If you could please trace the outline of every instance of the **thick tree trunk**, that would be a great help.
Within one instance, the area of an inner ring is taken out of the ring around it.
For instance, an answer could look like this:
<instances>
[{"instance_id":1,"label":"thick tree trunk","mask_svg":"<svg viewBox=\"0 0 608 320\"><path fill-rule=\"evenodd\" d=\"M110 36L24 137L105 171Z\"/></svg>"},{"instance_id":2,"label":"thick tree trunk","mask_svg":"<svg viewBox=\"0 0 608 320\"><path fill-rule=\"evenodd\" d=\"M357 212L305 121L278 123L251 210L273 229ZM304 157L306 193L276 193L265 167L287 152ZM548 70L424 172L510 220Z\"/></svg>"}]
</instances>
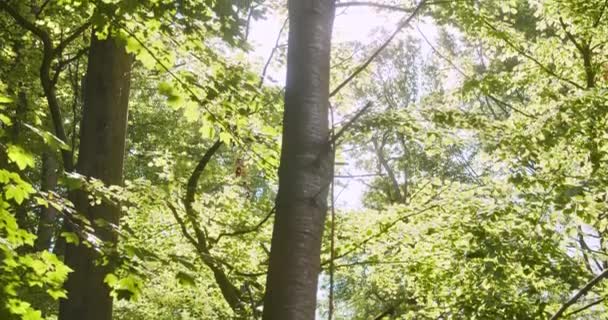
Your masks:
<instances>
[{"instance_id":1,"label":"thick tree trunk","mask_svg":"<svg viewBox=\"0 0 608 320\"><path fill-rule=\"evenodd\" d=\"M50 250L56 227L57 211L53 206L49 205L45 208L42 208L37 231L37 238L34 245L36 251ZM42 191L52 191L56 188L58 177L57 173L58 167L58 163L53 152L45 151L42 156L41 185Z\"/></svg>"},{"instance_id":2,"label":"thick tree trunk","mask_svg":"<svg viewBox=\"0 0 608 320\"><path fill-rule=\"evenodd\" d=\"M89 55L80 138L79 156L77 171L81 174L99 179L108 185L117 185L122 183L122 174L126 135L128 102L130 85L131 58L125 51L124 47L112 39L100 40L93 34ZM61 300L59 320L110 320L112 316L112 299L109 294L110 290L103 281L111 266L100 266L95 263L99 256L93 250L83 245L68 244L66 250L65 262L75 271L70 274L65 286L68 291L68 299ZM96 206L90 206L85 192L77 192L73 197L77 211L86 215L92 223L98 219L117 225L119 221L119 208L106 203ZM95 226L96 236L111 246L116 244L117 236L109 227Z\"/></svg>"},{"instance_id":3,"label":"thick tree trunk","mask_svg":"<svg viewBox=\"0 0 608 320\"><path fill-rule=\"evenodd\" d=\"M277 200L277 209L273 233L263 318L267 320L285 320L314 319L315 315L318 275L320 271L320 248L327 208L327 199L330 172L328 116L330 47L335 5L333 0L290 0L288 4L290 22L287 75L281 161L279 172L279 188Z\"/></svg>"}]
</instances>

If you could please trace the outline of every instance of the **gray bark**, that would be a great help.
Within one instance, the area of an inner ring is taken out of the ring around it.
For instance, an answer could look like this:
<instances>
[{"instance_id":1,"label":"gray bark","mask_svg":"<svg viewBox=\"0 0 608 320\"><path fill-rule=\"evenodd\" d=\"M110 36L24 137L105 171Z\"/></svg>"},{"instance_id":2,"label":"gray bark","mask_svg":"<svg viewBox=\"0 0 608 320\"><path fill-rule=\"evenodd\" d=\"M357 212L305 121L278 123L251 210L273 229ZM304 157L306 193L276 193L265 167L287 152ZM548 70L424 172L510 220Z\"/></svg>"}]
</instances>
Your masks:
<instances>
[{"instance_id":1,"label":"gray bark","mask_svg":"<svg viewBox=\"0 0 608 320\"><path fill-rule=\"evenodd\" d=\"M314 319L315 315L318 275L320 271L320 248L327 208L327 200L330 178L330 157L328 119L330 48L335 5L333 0L290 0L288 4L290 25L287 61L287 76L281 160L279 171L279 187L266 290L263 319L270 320Z\"/></svg>"}]
</instances>

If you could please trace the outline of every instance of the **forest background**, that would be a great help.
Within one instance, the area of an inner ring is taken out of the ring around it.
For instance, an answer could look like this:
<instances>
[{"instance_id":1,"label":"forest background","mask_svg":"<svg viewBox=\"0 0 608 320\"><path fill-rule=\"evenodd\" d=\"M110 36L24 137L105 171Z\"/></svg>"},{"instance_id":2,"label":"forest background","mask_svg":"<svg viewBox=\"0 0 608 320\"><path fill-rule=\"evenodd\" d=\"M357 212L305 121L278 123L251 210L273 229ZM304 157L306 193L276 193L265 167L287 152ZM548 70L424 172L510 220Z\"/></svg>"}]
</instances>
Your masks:
<instances>
[{"instance_id":1,"label":"forest background","mask_svg":"<svg viewBox=\"0 0 608 320\"><path fill-rule=\"evenodd\" d=\"M85 0L0 0L0 319L312 319L602 319L608 317L606 240L608 203L608 111L606 90L608 81L608 0L410 1L362 2L305 1Z\"/></svg>"}]
</instances>

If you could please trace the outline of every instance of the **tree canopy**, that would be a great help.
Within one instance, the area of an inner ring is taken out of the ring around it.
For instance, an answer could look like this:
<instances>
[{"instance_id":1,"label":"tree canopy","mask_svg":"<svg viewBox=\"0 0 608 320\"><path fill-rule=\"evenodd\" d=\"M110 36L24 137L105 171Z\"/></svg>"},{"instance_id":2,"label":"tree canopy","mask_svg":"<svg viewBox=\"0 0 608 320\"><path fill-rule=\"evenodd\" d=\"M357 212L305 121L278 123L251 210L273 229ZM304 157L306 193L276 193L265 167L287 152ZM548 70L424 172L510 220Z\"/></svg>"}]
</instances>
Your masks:
<instances>
[{"instance_id":1,"label":"tree canopy","mask_svg":"<svg viewBox=\"0 0 608 320\"><path fill-rule=\"evenodd\" d=\"M297 0L282 1L118 0L0 0L0 295L0 319L112 320L185 319L602 319L608 317L608 3L604 0L429 0L371 1ZM365 16L367 21L348 20L350 16ZM364 26L370 34L356 34Z\"/></svg>"}]
</instances>

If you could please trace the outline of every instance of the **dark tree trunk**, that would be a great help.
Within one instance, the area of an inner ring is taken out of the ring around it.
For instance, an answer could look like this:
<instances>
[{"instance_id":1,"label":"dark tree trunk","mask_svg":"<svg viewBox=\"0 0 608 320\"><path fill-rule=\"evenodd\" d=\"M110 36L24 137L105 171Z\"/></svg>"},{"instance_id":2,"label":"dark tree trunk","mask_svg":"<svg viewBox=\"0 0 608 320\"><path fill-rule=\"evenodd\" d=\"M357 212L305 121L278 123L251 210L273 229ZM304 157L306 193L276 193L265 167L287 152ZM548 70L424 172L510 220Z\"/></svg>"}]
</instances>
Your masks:
<instances>
[{"instance_id":1,"label":"dark tree trunk","mask_svg":"<svg viewBox=\"0 0 608 320\"><path fill-rule=\"evenodd\" d=\"M98 178L108 185L117 185L122 183L122 174L126 135L128 102L130 82L131 58L122 46L112 39L100 40L93 34L89 55L84 98L83 117L81 125L79 156L77 171L86 176ZM83 245L68 244L66 248L65 262L75 271L70 274L65 286L68 291L68 299L61 301L59 320L110 320L112 316L112 299L109 294L110 290L104 282L104 278L111 269L110 265L102 266L96 265L95 260L100 257L91 249ZM96 206L90 206L86 194L80 190L72 196L77 211L86 215L92 223L99 218L117 226L119 220L119 208L106 203ZM96 235L111 247L116 244L117 236L109 227L95 226Z\"/></svg>"},{"instance_id":2,"label":"dark tree trunk","mask_svg":"<svg viewBox=\"0 0 608 320\"><path fill-rule=\"evenodd\" d=\"M42 208L37 231L37 238L34 245L36 251L50 250L56 227L57 210L49 204L48 207ZM57 174L58 166L58 162L53 153L49 151L45 151L42 156L41 187L42 191L52 191L56 188L58 176Z\"/></svg>"},{"instance_id":3,"label":"dark tree trunk","mask_svg":"<svg viewBox=\"0 0 608 320\"><path fill-rule=\"evenodd\" d=\"M317 284L320 268L320 248L327 208L327 197L330 178L330 158L328 118L330 47L335 5L333 0L290 0L288 4L290 25L288 49L287 76L281 162L279 170L279 188L277 200L277 209L273 233L263 318L267 320L303 320L315 319Z\"/></svg>"},{"instance_id":4,"label":"dark tree trunk","mask_svg":"<svg viewBox=\"0 0 608 320\"><path fill-rule=\"evenodd\" d=\"M21 145L25 145L26 141L23 130L24 125L27 119L27 114L28 104L26 92L20 89L18 96L12 130L12 142ZM27 200L22 203L17 205L15 211L15 217L20 228L32 231L33 227L31 223L28 223L27 210L28 201Z\"/></svg>"}]
</instances>

